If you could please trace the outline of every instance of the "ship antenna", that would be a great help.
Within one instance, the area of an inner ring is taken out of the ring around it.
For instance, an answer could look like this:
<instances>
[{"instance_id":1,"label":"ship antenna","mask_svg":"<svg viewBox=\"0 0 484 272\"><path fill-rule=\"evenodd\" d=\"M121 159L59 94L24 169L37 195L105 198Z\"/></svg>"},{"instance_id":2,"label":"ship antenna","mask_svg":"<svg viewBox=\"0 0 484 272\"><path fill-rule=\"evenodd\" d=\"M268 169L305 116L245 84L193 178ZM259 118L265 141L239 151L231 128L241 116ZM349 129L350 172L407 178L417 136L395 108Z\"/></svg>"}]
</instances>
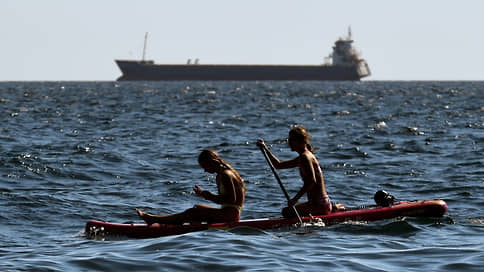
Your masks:
<instances>
[{"instance_id":1,"label":"ship antenna","mask_svg":"<svg viewBox=\"0 0 484 272\"><path fill-rule=\"evenodd\" d=\"M142 62L146 61L145 60L146 48L148 33L148 32L145 33L144 42L143 51L142 58Z\"/></svg>"},{"instance_id":2,"label":"ship antenna","mask_svg":"<svg viewBox=\"0 0 484 272\"><path fill-rule=\"evenodd\" d=\"M351 29L351 24L348 28L348 40L349 40L353 39L351 38L352 34Z\"/></svg>"}]
</instances>

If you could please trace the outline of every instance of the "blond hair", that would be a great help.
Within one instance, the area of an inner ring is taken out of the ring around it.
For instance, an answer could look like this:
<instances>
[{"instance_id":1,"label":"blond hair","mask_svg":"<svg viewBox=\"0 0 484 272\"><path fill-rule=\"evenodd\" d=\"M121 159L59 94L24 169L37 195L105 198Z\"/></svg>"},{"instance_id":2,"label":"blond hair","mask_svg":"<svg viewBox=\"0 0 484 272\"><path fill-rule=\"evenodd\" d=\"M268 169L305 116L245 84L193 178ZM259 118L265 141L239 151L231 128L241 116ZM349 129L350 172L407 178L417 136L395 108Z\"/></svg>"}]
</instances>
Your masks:
<instances>
[{"instance_id":1,"label":"blond hair","mask_svg":"<svg viewBox=\"0 0 484 272\"><path fill-rule=\"evenodd\" d=\"M306 146L306 147L310 152L314 153L314 149L309 143L309 134L305 129L304 127L300 126L293 126L289 132L289 137L299 142L303 142Z\"/></svg>"}]
</instances>

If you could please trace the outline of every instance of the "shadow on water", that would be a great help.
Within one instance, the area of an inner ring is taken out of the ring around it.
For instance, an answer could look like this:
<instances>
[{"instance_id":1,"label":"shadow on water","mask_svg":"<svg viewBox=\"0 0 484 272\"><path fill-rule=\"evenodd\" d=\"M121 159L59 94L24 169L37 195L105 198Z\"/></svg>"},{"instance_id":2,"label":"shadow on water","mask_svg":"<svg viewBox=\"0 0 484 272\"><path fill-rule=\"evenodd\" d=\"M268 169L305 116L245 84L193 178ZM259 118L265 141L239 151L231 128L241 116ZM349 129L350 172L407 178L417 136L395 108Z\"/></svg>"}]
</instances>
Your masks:
<instances>
[{"instance_id":1,"label":"shadow on water","mask_svg":"<svg viewBox=\"0 0 484 272\"><path fill-rule=\"evenodd\" d=\"M376 222L348 222L332 226L331 231L354 235L383 235L407 237L407 238L416 235L420 231L427 227L437 227L442 224L442 219L422 218L399 218L392 220L384 220Z\"/></svg>"}]
</instances>

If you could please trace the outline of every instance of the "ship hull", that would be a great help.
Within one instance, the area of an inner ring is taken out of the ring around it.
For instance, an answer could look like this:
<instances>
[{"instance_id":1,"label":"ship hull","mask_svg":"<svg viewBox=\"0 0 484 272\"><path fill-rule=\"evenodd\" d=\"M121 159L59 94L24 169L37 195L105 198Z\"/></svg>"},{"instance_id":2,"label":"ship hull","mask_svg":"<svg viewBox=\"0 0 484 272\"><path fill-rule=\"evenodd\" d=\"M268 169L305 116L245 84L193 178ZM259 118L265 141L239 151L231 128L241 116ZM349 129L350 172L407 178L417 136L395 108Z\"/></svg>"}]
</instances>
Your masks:
<instances>
[{"instance_id":1,"label":"ship hull","mask_svg":"<svg viewBox=\"0 0 484 272\"><path fill-rule=\"evenodd\" d=\"M150 81L177 80L232 80L237 81L260 80L315 80L356 81L369 74L365 72L362 73L358 66L301 65L209 65L191 64L184 65L170 64L158 65L150 61L115 60L123 74L116 80L121 81L129 81L146 80Z\"/></svg>"}]
</instances>

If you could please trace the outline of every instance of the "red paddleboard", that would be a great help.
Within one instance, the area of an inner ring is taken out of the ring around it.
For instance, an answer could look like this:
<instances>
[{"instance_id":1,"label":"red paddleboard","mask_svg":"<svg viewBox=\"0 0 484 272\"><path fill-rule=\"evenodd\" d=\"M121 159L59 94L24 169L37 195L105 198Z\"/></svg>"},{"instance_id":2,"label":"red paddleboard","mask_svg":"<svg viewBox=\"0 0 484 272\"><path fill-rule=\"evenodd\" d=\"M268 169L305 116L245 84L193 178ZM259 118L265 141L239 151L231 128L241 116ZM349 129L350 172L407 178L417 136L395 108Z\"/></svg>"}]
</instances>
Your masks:
<instances>
[{"instance_id":1,"label":"red paddleboard","mask_svg":"<svg viewBox=\"0 0 484 272\"><path fill-rule=\"evenodd\" d=\"M252 219L235 222L213 223L209 224L197 223L188 223L181 225L172 225L156 224L150 225L138 223L134 224L126 224L112 223L100 221L87 221L85 228L86 237L93 238L103 237L106 235L115 235L124 236L132 238L151 238L181 234L212 229L229 229L237 227L248 227L260 229L274 229L284 227L293 226L299 223L297 218L265 218L261 219ZM341 211L336 211L329 214L309 217L301 217L303 223L309 223L322 222L327 225L351 221L373 221L407 216L412 217L442 217L447 210L447 204L442 200L422 200L418 201L405 201L399 202L389 207L371 207Z\"/></svg>"}]
</instances>

